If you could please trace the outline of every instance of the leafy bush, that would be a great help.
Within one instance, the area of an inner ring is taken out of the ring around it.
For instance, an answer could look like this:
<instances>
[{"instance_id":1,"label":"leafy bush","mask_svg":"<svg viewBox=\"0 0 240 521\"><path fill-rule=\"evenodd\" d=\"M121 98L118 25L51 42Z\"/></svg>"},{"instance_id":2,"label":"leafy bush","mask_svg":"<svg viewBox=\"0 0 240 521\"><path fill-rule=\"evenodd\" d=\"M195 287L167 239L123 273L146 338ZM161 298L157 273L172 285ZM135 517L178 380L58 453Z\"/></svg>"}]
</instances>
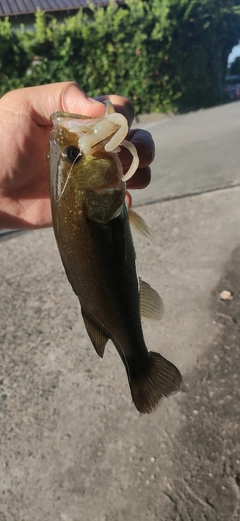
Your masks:
<instances>
[{"instance_id":1,"label":"leafy bush","mask_svg":"<svg viewBox=\"0 0 240 521\"><path fill-rule=\"evenodd\" d=\"M26 53L19 41L18 35L13 32L11 24L8 18L6 18L0 21L0 94L4 94L6 91L24 86L24 82L23 78L31 62L31 56Z\"/></svg>"},{"instance_id":2,"label":"leafy bush","mask_svg":"<svg viewBox=\"0 0 240 521\"><path fill-rule=\"evenodd\" d=\"M97 8L90 4L88 12L81 10L75 15L67 18L61 23L51 16L40 12L36 13L35 26L34 30L26 30L23 26L18 32L14 32L8 18L0 22L0 93L13 88L66 80L76 80L90 96L113 92L132 98L137 113L155 111L178 110L203 107L218 103L221 98L221 84L226 72L228 54L237 40L240 30L239 15L233 0L166 0L126 0L126 6L119 8L112 0L107 8Z\"/></svg>"},{"instance_id":3,"label":"leafy bush","mask_svg":"<svg viewBox=\"0 0 240 521\"><path fill-rule=\"evenodd\" d=\"M230 69L230 74L233 75L240 75L240 56L236 57L235 59L232 63Z\"/></svg>"}]
</instances>

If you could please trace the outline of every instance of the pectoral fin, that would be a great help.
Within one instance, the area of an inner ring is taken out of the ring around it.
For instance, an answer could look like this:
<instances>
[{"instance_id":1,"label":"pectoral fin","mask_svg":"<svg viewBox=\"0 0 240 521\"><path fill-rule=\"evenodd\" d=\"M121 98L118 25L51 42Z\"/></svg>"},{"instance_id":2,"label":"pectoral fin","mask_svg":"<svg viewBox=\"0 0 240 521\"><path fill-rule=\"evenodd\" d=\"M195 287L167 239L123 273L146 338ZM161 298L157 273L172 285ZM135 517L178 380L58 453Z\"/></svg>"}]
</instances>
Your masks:
<instances>
[{"instance_id":1,"label":"pectoral fin","mask_svg":"<svg viewBox=\"0 0 240 521\"><path fill-rule=\"evenodd\" d=\"M141 234L147 237L151 237L152 235L151 231L147 224L142 217L141 217L135 212L130 208L128 211L128 214L130 223L135 230Z\"/></svg>"},{"instance_id":2,"label":"pectoral fin","mask_svg":"<svg viewBox=\"0 0 240 521\"><path fill-rule=\"evenodd\" d=\"M164 305L162 300L158 293L147 283L140 279L140 314L145 318L155 320L159 320L162 318L164 311Z\"/></svg>"},{"instance_id":3,"label":"pectoral fin","mask_svg":"<svg viewBox=\"0 0 240 521\"><path fill-rule=\"evenodd\" d=\"M97 353L101 358L103 358L105 347L106 344L109 339L110 338L105 335L104 335L100 329L86 316L83 310L82 309L82 314L85 326L88 334Z\"/></svg>"}]
</instances>

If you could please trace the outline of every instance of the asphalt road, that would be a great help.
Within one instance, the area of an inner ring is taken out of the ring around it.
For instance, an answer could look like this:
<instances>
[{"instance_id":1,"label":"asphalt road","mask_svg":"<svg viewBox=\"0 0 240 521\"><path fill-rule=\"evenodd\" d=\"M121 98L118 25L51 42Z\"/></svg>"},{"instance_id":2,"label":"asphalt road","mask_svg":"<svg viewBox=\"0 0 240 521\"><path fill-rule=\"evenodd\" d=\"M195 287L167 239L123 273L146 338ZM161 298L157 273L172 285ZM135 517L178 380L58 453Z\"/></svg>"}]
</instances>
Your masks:
<instances>
[{"instance_id":1,"label":"asphalt road","mask_svg":"<svg viewBox=\"0 0 240 521\"><path fill-rule=\"evenodd\" d=\"M0 521L240 521L240 405L239 380L240 358L240 204L239 167L240 103L156 122L151 119L141 125L153 133L157 148L151 188L134 194L134 200L142 205L138 210L153 231L153 241L134 235L140 275L159 291L165 303L165 316L159 324L144 321L145 338L150 349L159 351L178 366L184 377L183 392L164 400L158 410L150 416L140 416L132 405L125 370L112 345L108 346L103 360L98 358L84 330L78 303L66 279L51 229L15 235L0 242L1 272L0 303ZM221 290L231 291L232 300L220 300Z\"/></svg>"},{"instance_id":2,"label":"asphalt road","mask_svg":"<svg viewBox=\"0 0 240 521\"><path fill-rule=\"evenodd\" d=\"M165 118L158 121L149 121L137 124L152 133L156 144L156 156L152 169L152 182L146 190L137 192L134 200L136 204L143 204L156 201L160 201L239 185L240 181L239 161L240 101L219 107L170 118Z\"/></svg>"}]
</instances>

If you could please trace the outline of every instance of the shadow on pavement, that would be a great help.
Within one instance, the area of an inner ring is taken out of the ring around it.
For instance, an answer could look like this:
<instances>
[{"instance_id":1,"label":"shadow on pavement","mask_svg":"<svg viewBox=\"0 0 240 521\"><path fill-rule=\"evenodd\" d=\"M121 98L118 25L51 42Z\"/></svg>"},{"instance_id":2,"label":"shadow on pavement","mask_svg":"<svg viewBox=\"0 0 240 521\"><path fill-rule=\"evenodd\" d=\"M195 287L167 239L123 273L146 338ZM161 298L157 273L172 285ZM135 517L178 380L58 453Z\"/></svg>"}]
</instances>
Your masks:
<instances>
[{"instance_id":1,"label":"shadow on pavement","mask_svg":"<svg viewBox=\"0 0 240 521\"><path fill-rule=\"evenodd\" d=\"M217 330L216 337L206 351L203 345L204 354L199 358L196 366L189 376L185 376L185 388L187 395L182 402L182 413L186 418L185 426L181 429L176 450L182 465L182 469L184 477L184 492L182 482L175 481L174 488L166 493L171 501L164 520L193 521L236 521L240 519L240 400L239 382L240 362L240 246L233 253L218 284L212 293L212 307L211 311ZM235 296L233 300L220 300L219 293L224 290L230 291Z\"/></svg>"}]
</instances>

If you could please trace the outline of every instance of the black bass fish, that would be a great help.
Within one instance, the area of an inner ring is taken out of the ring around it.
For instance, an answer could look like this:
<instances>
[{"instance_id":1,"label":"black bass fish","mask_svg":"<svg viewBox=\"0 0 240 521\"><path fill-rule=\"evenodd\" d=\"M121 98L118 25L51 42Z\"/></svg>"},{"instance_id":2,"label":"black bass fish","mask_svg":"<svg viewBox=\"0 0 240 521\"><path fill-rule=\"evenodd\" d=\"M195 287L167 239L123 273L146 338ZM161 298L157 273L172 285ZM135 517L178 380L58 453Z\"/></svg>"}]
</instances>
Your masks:
<instances>
[{"instance_id":1,"label":"black bass fish","mask_svg":"<svg viewBox=\"0 0 240 521\"><path fill-rule=\"evenodd\" d=\"M108 103L105 118L90 118L78 115L58 112L52 115L53 128L51 133L48 157L50 167L52 216L54 231L62 261L69 281L79 300L86 329L95 349L99 356L103 358L106 342L111 339L125 365L134 404L141 413L149 413L155 409L162 397L178 391L181 386L181 374L175 366L158 353L148 351L144 340L140 315L155 319L161 318L163 307L161 298L148 284L139 279L136 268L136 257L129 222L129 218L138 230L145 234L149 231L145 222L134 212L128 209L125 202L126 182L138 167L138 158L134 145L124 139L128 131L127 121L123 115L114 112L113 106ZM118 155L119 145L127 147L132 154L133 158L129 171L124 175Z\"/></svg>"}]
</instances>

